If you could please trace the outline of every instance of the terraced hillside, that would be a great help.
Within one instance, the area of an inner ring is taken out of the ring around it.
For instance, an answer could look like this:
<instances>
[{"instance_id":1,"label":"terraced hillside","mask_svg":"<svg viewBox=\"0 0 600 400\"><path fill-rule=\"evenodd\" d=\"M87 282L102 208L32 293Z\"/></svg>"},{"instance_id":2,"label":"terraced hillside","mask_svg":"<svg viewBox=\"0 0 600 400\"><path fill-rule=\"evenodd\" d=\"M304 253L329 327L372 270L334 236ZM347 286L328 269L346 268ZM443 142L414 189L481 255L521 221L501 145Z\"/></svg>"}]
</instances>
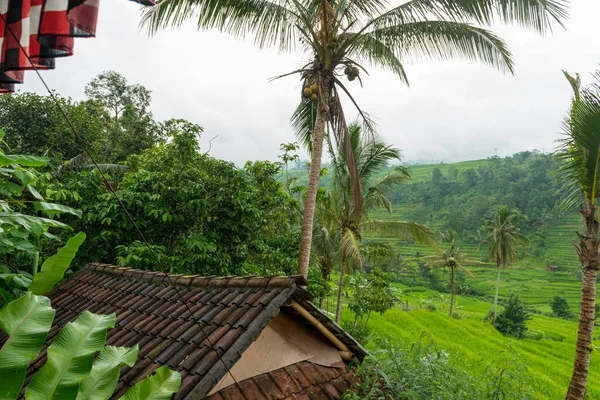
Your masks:
<instances>
[{"instance_id":1,"label":"terraced hillside","mask_svg":"<svg viewBox=\"0 0 600 400\"><path fill-rule=\"evenodd\" d=\"M549 310L548 302L557 294L566 298L572 309L578 309L581 285L578 275L580 270L577 258L572 245L576 238L575 231L581 228L580 215L575 211L563 215L555 213L543 224L531 223L524 231L532 240L532 247L523 251L519 263L502 272L502 284L500 288L500 296L505 297L512 293L517 293L530 305L543 312ZM401 199L401 203L392 203L393 213L379 211L372 215L372 219L391 220L408 220L418 218L419 222L427 224L434 230L440 232L446 229L443 217L449 206L442 204L436 213L438 217L428 221L427 215L431 209L425 203L411 202ZM441 175L449 180L468 170L477 170L488 168L501 170L498 159L486 159L447 164L413 165L409 166L413 176L412 180L407 182L408 185L431 181L434 170L439 169ZM416 266L416 252L419 258L434 254L433 250L417 244L401 241L391 237L363 234L363 242L385 242L393 245L407 266L402 272L404 278L418 280L418 270ZM495 279L495 269L493 264L482 268L474 268L475 278L468 278L464 281L477 292L492 295ZM460 248L473 259L485 259L479 250L477 243L469 239L469 232L462 232ZM291 171L301 184L306 178L306 171ZM558 272L547 271L548 263L558 265ZM330 179L322 179L322 185L329 185ZM543 246L543 251L534 251L537 246ZM521 164L520 168L529 168L530 164ZM463 186L463 190L468 192L471 188ZM482 189L476 188L474 196ZM391 191L390 197L394 198L395 192ZM547 192L552 193L554 189L550 188ZM381 171L382 176L387 171ZM476 223L481 224L482 220ZM493 207L493 203L488 206Z\"/></svg>"}]
</instances>

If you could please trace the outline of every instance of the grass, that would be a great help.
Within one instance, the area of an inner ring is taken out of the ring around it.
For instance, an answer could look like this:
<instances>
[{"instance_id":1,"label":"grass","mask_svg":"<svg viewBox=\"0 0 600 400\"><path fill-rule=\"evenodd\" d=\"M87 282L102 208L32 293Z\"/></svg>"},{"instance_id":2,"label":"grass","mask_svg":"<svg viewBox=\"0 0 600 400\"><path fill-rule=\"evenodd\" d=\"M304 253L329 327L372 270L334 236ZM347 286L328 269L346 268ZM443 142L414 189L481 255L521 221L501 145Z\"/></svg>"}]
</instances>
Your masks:
<instances>
[{"instance_id":1,"label":"grass","mask_svg":"<svg viewBox=\"0 0 600 400\"><path fill-rule=\"evenodd\" d=\"M402 301L408 301L411 311L404 311L405 304L399 305L382 316L377 314L371 316L368 326L372 333L388 339L393 343L408 347L417 342L432 340L436 347L448 352L452 361L475 377L491 366L514 366L518 363L526 367L538 399L564 399L572 371L578 323L540 315L533 315L532 320L528 322L529 329L543 335L542 339L518 339L502 335L488 323L482 321L485 314L492 308L492 304L470 296L457 296L456 311L462 319L448 317L448 296L423 287L410 287L400 284L393 284L403 291L401 297ZM593 352L588 383L589 398L600 398L600 355ZM419 306L424 302L436 304L437 311L426 311ZM354 316L345 308L342 317L343 321L351 322ZM596 336L595 345L600 346L600 337ZM334 301L326 303L332 311Z\"/></svg>"}]
</instances>

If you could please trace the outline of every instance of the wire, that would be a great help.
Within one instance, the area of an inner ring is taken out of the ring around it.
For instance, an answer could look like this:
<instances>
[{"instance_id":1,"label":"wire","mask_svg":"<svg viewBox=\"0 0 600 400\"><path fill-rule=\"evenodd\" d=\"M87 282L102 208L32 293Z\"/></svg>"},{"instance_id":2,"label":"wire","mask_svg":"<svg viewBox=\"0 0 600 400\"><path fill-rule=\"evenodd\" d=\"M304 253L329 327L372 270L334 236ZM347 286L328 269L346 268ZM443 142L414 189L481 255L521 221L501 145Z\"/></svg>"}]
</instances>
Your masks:
<instances>
[{"instance_id":1,"label":"wire","mask_svg":"<svg viewBox=\"0 0 600 400\"><path fill-rule=\"evenodd\" d=\"M95 167L99 172L106 186L112 193L150 252L153 258L165 276L162 282L166 279L175 291L179 299L186 308L190 315L193 321L197 323L209 346L210 350L214 351L239 390L244 398L248 400L242 388L223 359L218 350L214 349L214 345L204 330L201 323L197 320L188 303L184 301L183 297L175 284L170 278L168 272L159 259L135 221L129 212L114 188L110 183L102 170L99 166L82 137L79 134L57 99L54 93L49 87L30 57L28 53L23 47L19 39L12 29L11 25L7 23L4 15L0 12L0 17L11 35L16 42L33 69L46 89L50 97L64 118L73 134L81 145Z\"/></svg>"}]
</instances>

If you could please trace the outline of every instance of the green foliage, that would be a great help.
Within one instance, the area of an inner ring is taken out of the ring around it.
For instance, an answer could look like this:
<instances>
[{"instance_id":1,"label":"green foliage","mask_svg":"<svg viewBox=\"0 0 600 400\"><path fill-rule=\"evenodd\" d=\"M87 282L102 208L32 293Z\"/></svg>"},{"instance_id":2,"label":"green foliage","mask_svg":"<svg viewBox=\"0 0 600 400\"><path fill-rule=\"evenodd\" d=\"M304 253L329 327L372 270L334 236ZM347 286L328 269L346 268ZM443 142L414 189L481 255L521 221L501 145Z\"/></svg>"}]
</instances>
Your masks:
<instances>
[{"instance_id":1,"label":"green foliage","mask_svg":"<svg viewBox=\"0 0 600 400\"><path fill-rule=\"evenodd\" d=\"M553 299L549 302L552 309L552 314L558 318L569 319L572 315L570 311L569 306L567 302L564 298L555 295Z\"/></svg>"},{"instance_id":2,"label":"green foliage","mask_svg":"<svg viewBox=\"0 0 600 400\"><path fill-rule=\"evenodd\" d=\"M47 177L32 167L43 167L49 162L49 158L18 155L5 155L0 149L0 194L2 198L0 202L0 304L7 302L22 294L34 278L32 290L38 294L43 294L62 278L81 241L85 238L85 234L80 234L68 242L67 246L57 254L44 262L40 276L32 277L37 271L40 251L46 246L53 247L52 243L60 239L54 234L61 230L71 230L70 226L54 219L63 216L81 217L81 211L64 205L47 202L35 187ZM24 269L31 270L32 274L24 271ZM0 130L0 140L3 134Z\"/></svg>"},{"instance_id":3,"label":"green foliage","mask_svg":"<svg viewBox=\"0 0 600 400\"><path fill-rule=\"evenodd\" d=\"M25 398L30 400L69 399L83 399L106 400L112 395L118 382L120 367L124 365L134 366L139 348L124 348L105 346L107 330L115 325L116 315L98 315L85 311L73 322L67 323L59 332L47 350L47 359L31 380L25 389ZM24 296L9 303L0 309L0 329L9 335L0 351L0 398L9 400L17 398L21 392L28 365L37 358L51 327L55 313L48 298L34 295L29 292ZM150 377L136 384L123 398L134 399L168 399L178 390L181 382L181 375L164 367L158 370L155 376Z\"/></svg>"},{"instance_id":4,"label":"green foliage","mask_svg":"<svg viewBox=\"0 0 600 400\"><path fill-rule=\"evenodd\" d=\"M103 400L109 398L112 394L118 382L121 367L125 365L133 367L136 361L138 353L138 346L131 348L125 347L105 346L95 359L90 373L80 385L76 400Z\"/></svg>"},{"instance_id":5,"label":"green foliage","mask_svg":"<svg viewBox=\"0 0 600 400\"><path fill-rule=\"evenodd\" d=\"M310 268L308 276L308 285L307 289L314 299L322 299L327 297L332 294L332 290L329 284L323 277L320 270L316 268Z\"/></svg>"},{"instance_id":6,"label":"green foliage","mask_svg":"<svg viewBox=\"0 0 600 400\"><path fill-rule=\"evenodd\" d=\"M173 272L211 275L291 273L297 257L299 218L294 202L278 181L279 165L268 162L248 162L242 170L227 162L218 160L200 152L197 140L202 127L174 119L169 125L169 141L130 157L118 185L117 192L163 265ZM98 174L93 171L79 171L64 180L61 189L79 193L79 199L70 199L72 206L82 209L85 218L73 222L76 228L87 233L90 239L84 246L85 259L80 259L80 265L95 259L150 270L158 269L152 254L143 242L112 194L107 192Z\"/></svg>"},{"instance_id":7,"label":"green foliage","mask_svg":"<svg viewBox=\"0 0 600 400\"><path fill-rule=\"evenodd\" d=\"M372 311L382 315L399 301L398 296L398 290L390 285L388 276L380 270L376 268L370 273L365 275L364 278L357 272L350 281L350 287L353 291L353 294L349 301L349 309L355 314L355 325L358 319L362 320L365 316L364 326L366 326Z\"/></svg>"},{"instance_id":8,"label":"green foliage","mask_svg":"<svg viewBox=\"0 0 600 400\"><path fill-rule=\"evenodd\" d=\"M499 312L494 323L495 328L502 333L508 335L520 338L524 335L527 330L527 321L531 319L531 314L527 309L524 303L520 300L518 295L513 295L511 294L506 303L503 311Z\"/></svg>"},{"instance_id":9,"label":"green foliage","mask_svg":"<svg viewBox=\"0 0 600 400\"><path fill-rule=\"evenodd\" d=\"M26 390L26 397L32 400L54 398L75 398L80 385L90 373L95 353L102 350L106 339L107 329L114 327L116 318L115 314L107 315L95 315L85 310L74 322L69 322L59 333L47 350L47 361L30 382Z\"/></svg>"},{"instance_id":10,"label":"green foliage","mask_svg":"<svg viewBox=\"0 0 600 400\"><path fill-rule=\"evenodd\" d=\"M410 400L433 399L445 400L498 399L530 399L532 394L527 384L530 378L521 361L516 359L505 365L491 365L483 372L473 376L461 367L462 363L443 350L439 350L433 342L425 343L419 340L407 349L380 340L373 343L371 347L377 346L359 368L358 373L364 379L359 390L347 392L343 398L347 400L372 399L401 399Z\"/></svg>"},{"instance_id":11,"label":"green foliage","mask_svg":"<svg viewBox=\"0 0 600 400\"><path fill-rule=\"evenodd\" d=\"M79 248L84 241L86 237L85 233L79 232L78 234L68 239L67 244L54 255L48 258L42 265L40 272L33 276L33 282L29 285L28 290L33 293L41 295L46 293L61 280L69 267Z\"/></svg>"},{"instance_id":12,"label":"green foliage","mask_svg":"<svg viewBox=\"0 0 600 400\"><path fill-rule=\"evenodd\" d=\"M154 375L147 378L134 385L121 399L124 400L166 400L171 399L173 393L177 391L181 383L181 377L178 372L170 370L166 365L157 369Z\"/></svg>"},{"instance_id":13,"label":"green foliage","mask_svg":"<svg viewBox=\"0 0 600 400\"><path fill-rule=\"evenodd\" d=\"M4 128L6 135L5 140L12 152L37 155L45 155L62 160L69 160L82 152L81 146L71 132L69 126L59 110L49 96L41 96L33 93L19 92L9 96L0 96L0 127ZM62 107L68 115L75 128L93 151L97 150L102 137L102 120L103 110L95 104L87 102L76 102L67 98L62 98L55 93Z\"/></svg>"},{"instance_id":14,"label":"green foliage","mask_svg":"<svg viewBox=\"0 0 600 400\"><path fill-rule=\"evenodd\" d=\"M31 293L27 293L22 297L6 305L0 309L0 330L10 335L0 350L0 374L3 378L0 387L0 399L16 399L23 385L28 364L36 358L45 342L54 318L55 312L51 307L49 298L36 296Z\"/></svg>"}]
</instances>

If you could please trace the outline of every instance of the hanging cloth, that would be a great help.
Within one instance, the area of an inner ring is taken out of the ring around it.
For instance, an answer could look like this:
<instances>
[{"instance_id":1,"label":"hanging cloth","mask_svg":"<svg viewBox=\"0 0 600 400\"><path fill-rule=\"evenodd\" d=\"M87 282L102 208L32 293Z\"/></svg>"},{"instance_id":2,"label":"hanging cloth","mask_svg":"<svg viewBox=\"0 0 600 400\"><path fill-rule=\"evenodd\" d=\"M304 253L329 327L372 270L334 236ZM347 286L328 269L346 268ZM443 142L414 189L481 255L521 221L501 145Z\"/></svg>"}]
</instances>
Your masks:
<instances>
[{"instance_id":1,"label":"hanging cloth","mask_svg":"<svg viewBox=\"0 0 600 400\"><path fill-rule=\"evenodd\" d=\"M99 0L0 0L0 61L0 94L14 91L15 84L24 82L24 71L36 68L42 70L55 68L55 58L73 55L74 37L95 37ZM133 0L143 5L150 6L155 5L155 0ZM31 59L30 63L10 31L11 29Z\"/></svg>"}]
</instances>

